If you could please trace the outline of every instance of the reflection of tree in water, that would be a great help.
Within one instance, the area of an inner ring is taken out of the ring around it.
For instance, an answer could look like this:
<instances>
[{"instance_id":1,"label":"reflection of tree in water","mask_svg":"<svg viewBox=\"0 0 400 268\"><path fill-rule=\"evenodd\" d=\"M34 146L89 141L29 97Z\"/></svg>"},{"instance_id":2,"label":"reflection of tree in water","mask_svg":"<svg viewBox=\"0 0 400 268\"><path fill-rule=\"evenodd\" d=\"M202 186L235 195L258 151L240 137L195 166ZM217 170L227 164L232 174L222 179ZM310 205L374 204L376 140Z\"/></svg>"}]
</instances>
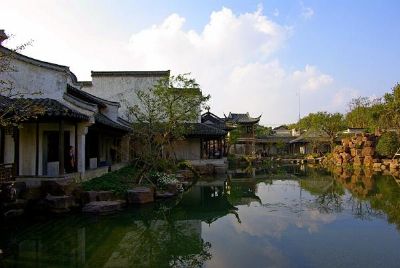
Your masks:
<instances>
[{"instance_id":1,"label":"reflection of tree in water","mask_svg":"<svg viewBox=\"0 0 400 268\"><path fill-rule=\"evenodd\" d=\"M400 229L400 187L391 176L374 175L372 171L367 169L365 170L358 169L352 170L336 167L332 172L331 176L318 175L318 171L308 170L307 178L300 181L300 186L312 194L317 196L315 202L320 212L329 213L335 213L343 211L345 209L349 209L354 217L364 220L376 218L381 218L386 215L388 222L396 224L398 229ZM345 188L349 191L350 195L345 195Z\"/></svg>"}]
</instances>

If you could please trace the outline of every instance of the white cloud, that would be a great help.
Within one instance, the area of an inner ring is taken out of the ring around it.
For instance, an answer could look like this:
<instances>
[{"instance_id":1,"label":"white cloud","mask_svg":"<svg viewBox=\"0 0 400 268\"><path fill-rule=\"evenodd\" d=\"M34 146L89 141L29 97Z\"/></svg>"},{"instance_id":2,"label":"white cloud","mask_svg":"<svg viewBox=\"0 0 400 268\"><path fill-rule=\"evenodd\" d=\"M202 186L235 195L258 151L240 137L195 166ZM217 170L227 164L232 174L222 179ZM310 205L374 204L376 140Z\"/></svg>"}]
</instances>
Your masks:
<instances>
[{"instance_id":1,"label":"white cloud","mask_svg":"<svg viewBox=\"0 0 400 268\"><path fill-rule=\"evenodd\" d=\"M274 15L272 16L278 17L280 14L279 10L276 8L275 8L272 14Z\"/></svg>"},{"instance_id":2,"label":"white cloud","mask_svg":"<svg viewBox=\"0 0 400 268\"><path fill-rule=\"evenodd\" d=\"M314 14L314 10L312 8L308 7L306 7L302 1L300 2L301 8L301 16L305 19L310 19Z\"/></svg>"},{"instance_id":3,"label":"white cloud","mask_svg":"<svg viewBox=\"0 0 400 268\"><path fill-rule=\"evenodd\" d=\"M183 30L185 18L173 13L161 23L133 34L130 40L130 48L132 60L140 64L141 68L153 68L157 66L161 69L170 69L176 73L191 72L198 81L206 93L210 93L212 97L211 106L213 111L220 115L229 111L244 112L249 112L254 115L263 114L262 121L266 123L278 123L296 120L298 112L298 92L300 88L306 98L316 95L321 99L335 80L330 75L322 73L316 66L306 65L302 70L287 71L276 57L277 52L284 46L291 33L291 28L276 23L263 15L261 7L255 12L236 15L229 8L223 8L219 11L212 12L209 21L202 31ZM323 105L328 103L323 101L312 105L310 109L320 108L325 109Z\"/></svg>"},{"instance_id":4,"label":"white cloud","mask_svg":"<svg viewBox=\"0 0 400 268\"><path fill-rule=\"evenodd\" d=\"M27 49L24 53L39 59L69 66L77 74L79 79L89 79L90 70L161 70L170 69L174 74L191 72L201 85L205 93L212 94L211 105L212 111L221 116L230 111L249 112L253 115L262 114L262 122L279 124L296 121L298 112L298 92L301 91L302 114L317 110L336 109L340 106L331 103L337 91L334 78L320 70L317 66L311 64L298 67L288 67L279 60L279 52L285 48L292 33L293 28L278 23L263 14L262 5L254 12L238 14L227 8L212 12L206 25L200 30L186 30L186 18L178 14L171 14L159 23L133 33L128 42L122 37L111 31L113 24L104 19L104 14L90 17L79 8L70 5L66 2L60 5L47 1L31 3L10 1L5 8L9 11L0 17L0 22L8 32L12 32L26 40L30 38L36 39L33 47ZM55 22L46 14L51 11L58 18ZM345 95L342 102L346 101Z\"/></svg>"}]
</instances>

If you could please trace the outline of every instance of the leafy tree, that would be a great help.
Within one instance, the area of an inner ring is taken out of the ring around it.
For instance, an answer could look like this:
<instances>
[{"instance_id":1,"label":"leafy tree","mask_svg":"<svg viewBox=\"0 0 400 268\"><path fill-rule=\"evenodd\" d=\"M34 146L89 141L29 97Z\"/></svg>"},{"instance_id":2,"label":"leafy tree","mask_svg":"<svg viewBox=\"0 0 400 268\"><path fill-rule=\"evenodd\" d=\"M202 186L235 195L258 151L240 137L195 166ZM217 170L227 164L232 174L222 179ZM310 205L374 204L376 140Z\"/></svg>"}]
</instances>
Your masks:
<instances>
[{"instance_id":1,"label":"leafy tree","mask_svg":"<svg viewBox=\"0 0 400 268\"><path fill-rule=\"evenodd\" d=\"M376 146L376 150L379 155L386 157L392 157L396 152L400 146L400 142L397 133L393 132L386 132L380 137Z\"/></svg>"},{"instance_id":2,"label":"leafy tree","mask_svg":"<svg viewBox=\"0 0 400 268\"><path fill-rule=\"evenodd\" d=\"M311 113L305 117L299 120L297 124L297 128L322 132L326 134L329 138L330 142L331 150L333 149L335 139L339 131L340 131L346 128L346 125L342 114L338 113L318 112L316 113Z\"/></svg>"},{"instance_id":3,"label":"leafy tree","mask_svg":"<svg viewBox=\"0 0 400 268\"><path fill-rule=\"evenodd\" d=\"M261 126L263 125L257 125L255 131L257 137L270 135L273 134L273 131L271 127Z\"/></svg>"},{"instance_id":4,"label":"leafy tree","mask_svg":"<svg viewBox=\"0 0 400 268\"><path fill-rule=\"evenodd\" d=\"M392 93L386 93L384 96L384 107L382 112L380 118L381 125L385 126L387 128L393 128L399 130L400 130L400 84L396 84L392 89Z\"/></svg>"},{"instance_id":5,"label":"leafy tree","mask_svg":"<svg viewBox=\"0 0 400 268\"><path fill-rule=\"evenodd\" d=\"M381 121L382 113L384 106L381 99L379 98L371 100L370 98L364 97L360 97L356 98L353 98L349 104L349 111L345 117L346 122L349 127L358 128L364 128L373 131L377 128L381 127Z\"/></svg>"},{"instance_id":6,"label":"leafy tree","mask_svg":"<svg viewBox=\"0 0 400 268\"><path fill-rule=\"evenodd\" d=\"M193 78L190 78L188 74L180 74L182 75L173 76L160 79L154 87L147 90L140 90L136 92L138 103L132 106L127 108L127 115L133 122L134 136L137 143L142 148L137 148L140 152L137 160L141 163L143 168L141 174L145 174L146 171L153 170L163 171L169 168L173 168L176 163L176 157L174 153L174 143L185 138L185 135L191 130L191 126L190 122L197 122L198 117L201 109L209 99L210 95L203 95L199 86Z\"/></svg>"},{"instance_id":7,"label":"leafy tree","mask_svg":"<svg viewBox=\"0 0 400 268\"><path fill-rule=\"evenodd\" d=\"M12 79L12 73L17 72L17 70L13 63L13 59L15 58L16 54L26 48L32 42L27 42L13 49L8 49L0 45L0 127L16 126L20 123L28 119L35 118L45 112L45 108L35 105L33 105L31 100L24 97L41 94L40 90L32 92L28 92L20 89L15 86L14 79Z\"/></svg>"}]
</instances>

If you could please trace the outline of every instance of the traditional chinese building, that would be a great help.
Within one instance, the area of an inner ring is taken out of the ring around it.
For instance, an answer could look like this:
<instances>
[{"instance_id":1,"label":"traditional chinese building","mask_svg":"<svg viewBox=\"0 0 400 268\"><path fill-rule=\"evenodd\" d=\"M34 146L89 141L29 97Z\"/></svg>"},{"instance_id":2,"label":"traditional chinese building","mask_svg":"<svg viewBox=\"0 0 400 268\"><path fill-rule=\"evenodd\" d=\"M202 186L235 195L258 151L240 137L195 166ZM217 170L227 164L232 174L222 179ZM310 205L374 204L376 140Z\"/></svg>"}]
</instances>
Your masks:
<instances>
[{"instance_id":1,"label":"traditional chinese building","mask_svg":"<svg viewBox=\"0 0 400 268\"><path fill-rule=\"evenodd\" d=\"M28 118L13 126L2 127L0 131L0 151L1 169L5 174L7 169L12 171L8 174L23 180L37 181L41 178L58 177L73 177L77 179L85 179L99 175L112 169L118 168L129 160L128 146L130 129L129 124L118 115L120 103L95 96L81 90L81 86L76 77L67 66L42 61L25 56L0 46L0 54L10 60L11 70L0 74L0 80L9 81L13 86L13 90L24 93L25 103L39 107L44 111L37 116ZM2 111L11 105L15 105L16 109L20 109L21 98L11 98L3 95L0 99L0 107Z\"/></svg>"}]
</instances>

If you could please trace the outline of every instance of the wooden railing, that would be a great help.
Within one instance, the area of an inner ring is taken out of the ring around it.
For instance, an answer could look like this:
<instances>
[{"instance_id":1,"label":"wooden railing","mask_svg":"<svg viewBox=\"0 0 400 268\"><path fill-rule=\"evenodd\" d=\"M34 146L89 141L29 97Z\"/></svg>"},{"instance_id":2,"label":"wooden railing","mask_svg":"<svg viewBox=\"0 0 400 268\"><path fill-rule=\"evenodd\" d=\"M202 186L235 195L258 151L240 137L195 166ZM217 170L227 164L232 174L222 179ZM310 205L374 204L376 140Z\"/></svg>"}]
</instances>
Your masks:
<instances>
[{"instance_id":1,"label":"wooden railing","mask_svg":"<svg viewBox=\"0 0 400 268\"><path fill-rule=\"evenodd\" d=\"M0 182L12 181L15 180L15 167L13 163L8 163L10 164L0 164Z\"/></svg>"}]
</instances>

